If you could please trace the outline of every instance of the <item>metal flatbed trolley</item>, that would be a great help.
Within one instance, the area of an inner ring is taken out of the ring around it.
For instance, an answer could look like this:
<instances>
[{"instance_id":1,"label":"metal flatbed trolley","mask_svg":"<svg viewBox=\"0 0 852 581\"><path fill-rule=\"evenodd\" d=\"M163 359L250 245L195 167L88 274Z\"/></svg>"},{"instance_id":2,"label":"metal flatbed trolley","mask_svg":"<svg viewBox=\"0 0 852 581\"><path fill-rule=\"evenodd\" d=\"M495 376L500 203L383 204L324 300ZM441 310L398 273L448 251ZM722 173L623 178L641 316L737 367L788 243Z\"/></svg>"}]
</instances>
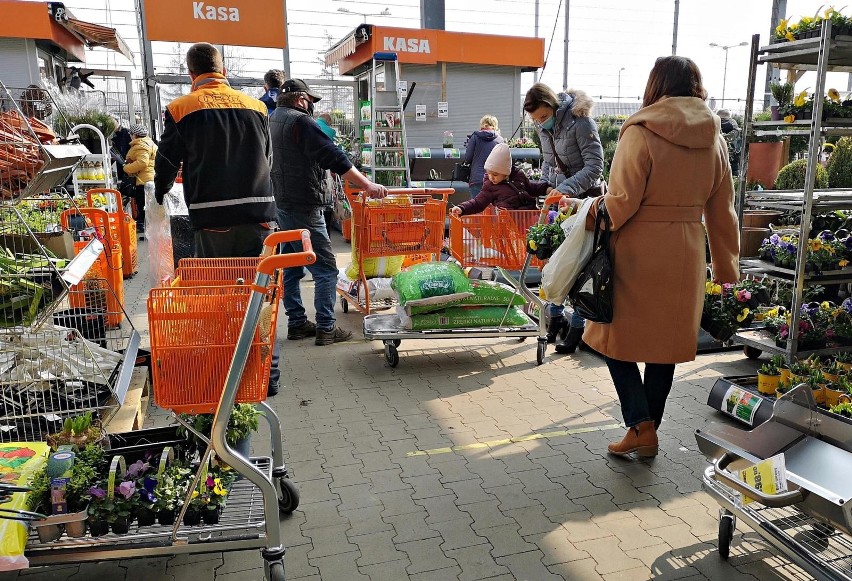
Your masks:
<instances>
[{"instance_id":1,"label":"metal flatbed trolley","mask_svg":"<svg viewBox=\"0 0 852 581\"><path fill-rule=\"evenodd\" d=\"M108 534L100 537L67 538L43 544L32 534L25 553L32 566L261 548L266 581L283 581L285 577L283 559L285 553L279 523L279 512L290 513L298 502L296 488L288 479L281 446L281 429L277 415L265 402L277 309L280 302L280 269L311 264L316 260L307 230L276 232L265 239L263 255L255 261L245 282L230 278L234 272L246 272L243 259L210 259L187 267L187 281L179 281L180 269L173 285L152 289L148 302L155 376L154 397L159 406L177 413L214 413L209 443L185 498L189 501L212 454L244 478L235 480L228 495L228 506L216 525L187 526L182 523L188 503L184 504L173 526L153 525L125 535ZM270 427L272 457L241 457L226 441L227 422L237 402L258 403ZM301 241L303 252L288 254L272 254L280 243ZM165 339L155 339L156 332L178 337L183 345L169 345ZM173 369L171 377L157 379L157 373ZM221 264L214 268L205 263ZM208 274L198 272L205 267Z\"/></svg>"},{"instance_id":2,"label":"metal flatbed trolley","mask_svg":"<svg viewBox=\"0 0 852 581\"><path fill-rule=\"evenodd\" d=\"M557 203L564 194L556 193L545 199L540 210L496 210L469 216L450 216L450 233L451 255L464 267L480 266L499 269L502 274L534 309L543 310L543 301L523 283L535 257L526 251L526 231L532 224L545 222L551 204ZM531 320L526 325L509 327L505 326L432 330L412 330L403 328L400 318L396 314L369 315L364 318L363 329L365 339L383 341L386 361L392 368L399 364L398 348L402 340L415 339L468 339L517 337L522 341L529 337L537 337L537 364L541 365L544 359L547 343L545 318L539 315L537 323ZM505 270L519 270L520 274L518 281Z\"/></svg>"},{"instance_id":3,"label":"metal flatbed trolley","mask_svg":"<svg viewBox=\"0 0 852 581\"><path fill-rule=\"evenodd\" d=\"M811 390L805 385L800 385L775 402L771 419L749 432L729 425L713 423L695 433L700 451L712 462L703 475L703 488L721 505L719 528L719 554L726 559L728 555L737 519L741 519L770 544L818 580L852 580L852 478L852 420L816 408ZM778 454L784 454L788 491L775 494L766 494L735 478L733 474L749 465ZM751 497L755 502L743 504L741 494Z\"/></svg>"}]
</instances>

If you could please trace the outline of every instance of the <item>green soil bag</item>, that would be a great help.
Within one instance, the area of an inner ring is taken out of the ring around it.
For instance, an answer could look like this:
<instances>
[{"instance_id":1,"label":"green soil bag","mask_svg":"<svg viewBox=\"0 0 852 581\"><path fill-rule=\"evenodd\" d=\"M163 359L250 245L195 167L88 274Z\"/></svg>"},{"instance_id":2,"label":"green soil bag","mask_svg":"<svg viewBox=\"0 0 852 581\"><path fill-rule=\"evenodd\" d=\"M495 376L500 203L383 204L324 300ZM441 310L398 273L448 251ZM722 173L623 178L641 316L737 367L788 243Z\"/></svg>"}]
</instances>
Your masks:
<instances>
[{"instance_id":1,"label":"green soil bag","mask_svg":"<svg viewBox=\"0 0 852 581\"><path fill-rule=\"evenodd\" d=\"M494 281L476 280L470 280L473 295L445 305L406 306L406 314L415 315L429 313L450 306L504 306L508 305L519 306L525 304L523 297L516 291L508 285Z\"/></svg>"},{"instance_id":2,"label":"green soil bag","mask_svg":"<svg viewBox=\"0 0 852 581\"><path fill-rule=\"evenodd\" d=\"M394 275L392 279L392 287L397 293L401 305L444 305L472 296L472 288L469 280L457 264L448 262L430 262L414 265L408 270Z\"/></svg>"},{"instance_id":3,"label":"green soil bag","mask_svg":"<svg viewBox=\"0 0 852 581\"><path fill-rule=\"evenodd\" d=\"M506 306L488 306L486 307L450 307L441 311L408 317L401 312L400 316L404 328L415 330L472 328L501 326L506 327L519 327L531 324L531 321L518 306L510 307L507 313Z\"/></svg>"}]
</instances>

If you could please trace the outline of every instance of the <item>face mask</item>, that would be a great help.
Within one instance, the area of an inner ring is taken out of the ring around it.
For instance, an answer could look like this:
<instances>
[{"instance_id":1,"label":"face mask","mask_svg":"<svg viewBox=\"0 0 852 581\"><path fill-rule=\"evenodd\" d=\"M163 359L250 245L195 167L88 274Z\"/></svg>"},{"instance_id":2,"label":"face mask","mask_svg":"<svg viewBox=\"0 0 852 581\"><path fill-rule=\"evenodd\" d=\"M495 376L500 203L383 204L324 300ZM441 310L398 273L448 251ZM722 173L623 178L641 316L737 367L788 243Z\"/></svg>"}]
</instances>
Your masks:
<instances>
[{"instance_id":1,"label":"face mask","mask_svg":"<svg viewBox=\"0 0 852 581\"><path fill-rule=\"evenodd\" d=\"M545 121L539 124L539 126L543 129L548 130L552 130L555 125L555 115L553 115L550 117Z\"/></svg>"}]
</instances>

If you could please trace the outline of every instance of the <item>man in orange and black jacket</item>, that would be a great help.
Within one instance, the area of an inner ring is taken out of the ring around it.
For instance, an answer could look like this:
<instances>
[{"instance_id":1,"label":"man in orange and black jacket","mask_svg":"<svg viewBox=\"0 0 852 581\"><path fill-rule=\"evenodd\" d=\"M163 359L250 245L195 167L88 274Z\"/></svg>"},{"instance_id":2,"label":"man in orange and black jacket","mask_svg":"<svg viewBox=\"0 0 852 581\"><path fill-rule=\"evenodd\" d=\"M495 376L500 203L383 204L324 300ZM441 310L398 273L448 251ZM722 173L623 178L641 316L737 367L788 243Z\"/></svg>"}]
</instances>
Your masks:
<instances>
[{"instance_id":1,"label":"man in orange and black jacket","mask_svg":"<svg viewBox=\"0 0 852 581\"><path fill-rule=\"evenodd\" d=\"M198 43L188 49L186 60L192 81L192 92L174 100L167 106L164 129L155 161L155 196L160 204L171 189L182 163L183 190L195 236L195 256L205 258L256 257L261 254L264 239L272 232L277 214L270 173L272 151L266 106L260 101L232 88L225 77L222 56L212 44ZM276 395L279 383L278 348L275 344L267 394Z\"/></svg>"},{"instance_id":2,"label":"man in orange and black jacket","mask_svg":"<svg viewBox=\"0 0 852 581\"><path fill-rule=\"evenodd\" d=\"M155 163L155 191L157 201L161 203L166 193L171 190L182 162L183 190L195 236L196 257L251 257L260 255L263 240L271 231L270 223L276 219L276 207L270 175L271 147L266 106L257 99L231 88L224 74L222 57L213 45L199 42L189 49L186 59L192 82L192 92L174 100L167 106L164 129Z\"/></svg>"}]
</instances>

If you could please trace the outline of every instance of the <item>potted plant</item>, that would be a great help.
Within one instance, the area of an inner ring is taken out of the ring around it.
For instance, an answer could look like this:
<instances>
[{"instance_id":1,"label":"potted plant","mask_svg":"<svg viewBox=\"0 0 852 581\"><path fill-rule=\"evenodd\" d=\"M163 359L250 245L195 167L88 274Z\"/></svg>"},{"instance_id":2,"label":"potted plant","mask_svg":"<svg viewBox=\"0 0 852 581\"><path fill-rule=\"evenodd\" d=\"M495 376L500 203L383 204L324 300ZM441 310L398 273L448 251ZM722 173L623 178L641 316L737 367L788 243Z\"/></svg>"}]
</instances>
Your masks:
<instances>
[{"instance_id":1,"label":"potted plant","mask_svg":"<svg viewBox=\"0 0 852 581\"><path fill-rule=\"evenodd\" d=\"M852 352L848 351L844 351L836 354L835 361L838 367L846 371L852 370Z\"/></svg>"},{"instance_id":2,"label":"potted plant","mask_svg":"<svg viewBox=\"0 0 852 581\"><path fill-rule=\"evenodd\" d=\"M839 379L841 374L843 370L837 366L836 360L833 360L823 366L822 371L823 375L828 382L832 383L836 383Z\"/></svg>"},{"instance_id":3,"label":"potted plant","mask_svg":"<svg viewBox=\"0 0 852 581\"><path fill-rule=\"evenodd\" d=\"M558 212L552 210L549 214L547 223L541 224L536 224L530 227L527 232L527 250L530 254L534 254L539 260L548 260L565 239L565 235L561 225L564 220L569 216L572 208L570 207Z\"/></svg>"},{"instance_id":4,"label":"potted plant","mask_svg":"<svg viewBox=\"0 0 852 581\"><path fill-rule=\"evenodd\" d=\"M825 387L826 381L821 371L813 369L806 381L810 388L811 388L814 400L817 404L825 404Z\"/></svg>"},{"instance_id":5,"label":"potted plant","mask_svg":"<svg viewBox=\"0 0 852 581\"><path fill-rule=\"evenodd\" d=\"M206 501L205 509L202 513L202 519L206 525L218 524L220 515L225 506L228 493L226 480L221 476L216 476L213 474L209 474L205 483L206 492L204 494Z\"/></svg>"},{"instance_id":6,"label":"potted plant","mask_svg":"<svg viewBox=\"0 0 852 581\"><path fill-rule=\"evenodd\" d=\"M109 519L114 509L114 504L113 499L108 497L106 490L100 486L94 486L89 488L89 494L91 501L87 510L88 517L87 521L90 534L94 537L101 536L109 532Z\"/></svg>"},{"instance_id":7,"label":"potted plant","mask_svg":"<svg viewBox=\"0 0 852 581\"><path fill-rule=\"evenodd\" d=\"M230 415L226 429L226 441L241 455L248 458L250 451L250 438L252 433L258 429L261 412L252 404L237 404ZM194 430L209 438L212 426L213 414L199 414L194 416L182 415L181 418L192 426ZM200 441L192 433L181 427L178 432L192 442L197 450L207 446Z\"/></svg>"},{"instance_id":8,"label":"potted plant","mask_svg":"<svg viewBox=\"0 0 852 581\"><path fill-rule=\"evenodd\" d=\"M837 380L827 385L825 391L825 406L833 406L837 404L841 401L841 398L848 397L852 394L852 382L845 376L840 376Z\"/></svg>"},{"instance_id":9,"label":"potted plant","mask_svg":"<svg viewBox=\"0 0 852 581\"><path fill-rule=\"evenodd\" d=\"M105 436L104 432L98 424L93 419L92 413L88 412L83 415L65 418L62 431L48 436L47 441L51 448L55 450L62 445L72 444L81 448L90 443L94 443L102 441Z\"/></svg>"},{"instance_id":10,"label":"potted plant","mask_svg":"<svg viewBox=\"0 0 852 581\"><path fill-rule=\"evenodd\" d=\"M799 361L796 361L790 365L790 381L791 385L796 386L805 382L811 371L810 367L804 363Z\"/></svg>"},{"instance_id":11,"label":"potted plant","mask_svg":"<svg viewBox=\"0 0 852 581\"><path fill-rule=\"evenodd\" d=\"M201 523L202 515L202 511L206 510L207 501L200 490L197 489L192 492L192 496L188 506L184 514L183 523L187 526L196 526Z\"/></svg>"},{"instance_id":12,"label":"potted plant","mask_svg":"<svg viewBox=\"0 0 852 581\"><path fill-rule=\"evenodd\" d=\"M758 391L762 394L767 395L771 395L775 393L780 381L780 370L771 360L770 362L763 364L758 371Z\"/></svg>"},{"instance_id":13,"label":"potted plant","mask_svg":"<svg viewBox=\"0 0 852 581\"><path fill-rule=\"evenodd\" d=\"M769 86L773 97L778 105L771 106L771 120L778 121L784 119L780 111L788 109L791 104L793 99L794 84L789 82L781 83L772 82Z\"/></svg>"},{"instance_id":14,"label":"potted plant","mask_svg":"<svg viewBox=\"0 0 852 581\"><path fill-rule=\"evenodd\" d=\"M54 97L64 114L56 116L54 129L58 136L67 137L75 126L86 124L96 127L103 134L108 148L112 134L118 129L118 124L114 117L107 111L97 94L85 93L79 91L56 93ZM86 129L80 129L77 133L81 143L87 147L91 153L102 153L100 139L93 131Z\"/></svg>"},{"instance_id":15,"label":"potted plant","mask_svg":"<svg viewBox=\"0 0 852 581\"><path fill-rule=\"evenodd\" d=\"M170 526L174 523L176 512L182 505L190 472L189 470L178 465L171 465L158 477L156 486L153 493L155 497L154 509L156 513L157 521L160 525Z\"/></svg>"},{"instance_id":16,"label":"potted plant","mask_svg":"<svg viewBox=\"0 0 852 581\"><path fill-rule=\"evenodd\" d=\"M112 532L116 534L126 534L129 530L129 526L133 520L137 505L137 492L135 483L131 480L125 480L115 487L113 502L114 506L114 511L106 518L110 523Z\"/></svg>"},{"instance_id":17,"label":"potted plant","mask_svg":"<svg viewBox=\"0 0 852 581\"><path fill-rule=\"evenodd\" d=\"M781 398L792 389L793 386L787 382L781 381L776 389L775 394L777 399Z\"/></svg>"},{"instance_id":18,"label":"potted plant","mask_svg":"<svg viewBox=\"0 0 852 581\"><path fill-rule=\"evenodd\" d=\"M852 403L848 402L843 402L829 408L831 412L842 416L848 418L852 418Z\"/></svg>"}]
</instances>

